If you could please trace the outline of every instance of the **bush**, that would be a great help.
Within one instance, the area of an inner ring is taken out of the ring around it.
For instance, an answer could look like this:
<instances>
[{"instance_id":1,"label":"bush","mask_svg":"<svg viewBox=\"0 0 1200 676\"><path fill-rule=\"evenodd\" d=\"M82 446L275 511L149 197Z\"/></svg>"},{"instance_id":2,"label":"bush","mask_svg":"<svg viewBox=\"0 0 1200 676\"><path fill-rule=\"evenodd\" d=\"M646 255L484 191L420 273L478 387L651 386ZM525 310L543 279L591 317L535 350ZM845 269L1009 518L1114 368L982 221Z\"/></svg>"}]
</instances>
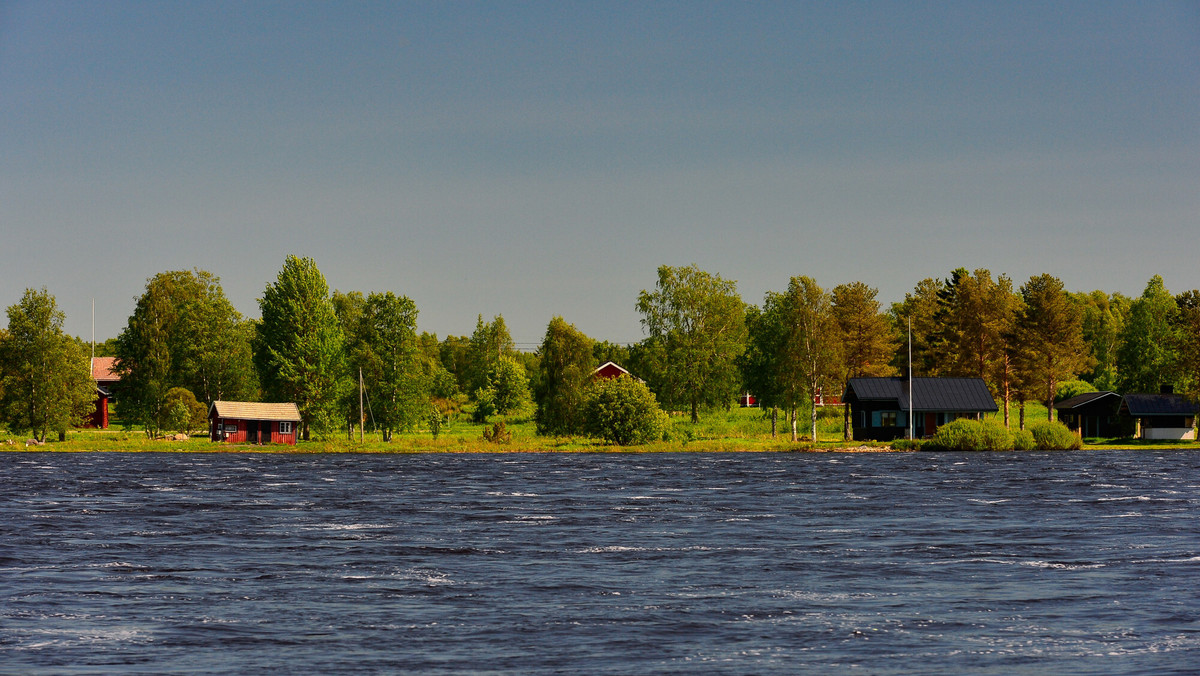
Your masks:
<instances>
[{"instance_id":1,"label":"bush","mask_svg":"<svg viewBox=\"0 0 1200 676\"><path fill-rule=\"evenodd\" d=\"M601 379L595 381L585 390L583 404L585 430L592 435L618 445L639 444L661 439L668 428L670 418L659 408L655 397L645 385L627 376L614 379Z\"/></svg>"},{"instance_id":2,"label":"bush","mask_svg":"<svg viewBox=\"0 0 1200 676\"><path fill-rule=\"evenodd\" d=\"M1032 436L1037 450L1079 450L1082 446L1081 440L1062 423L1055 421L1040 421L1029 426L1029 431Z\"/></svg>"},{"instance_id":3,"label":"bush","mask_svg":"<svg viewBox=\"0 0 1200 676\"><path fill-rule=\"evenodd\" d=\"M1018 429L1011 432L1014 450L1024 451L1035 450L1036 443L1032 433L1028 430L1022 430Z\"/></svg>"},{"instance_id":4,"label":"bush","mask_svg":"<svg viewBox=\"0 0 1200 676\"><path fill-rule=\"evenodd\" d=\"M982 450L984 446L982 424L977 421L968 419L959 419L938 427L933 437L929 442L930 446L938 450L957 451L965 451Z\"/></svg>"},{"instance_id":5,"label":"bush","mask_svg":"<svg viewBox=\"0 0 1200 676\"><path fill-rule=\"evenodd\" d=\"M1058 383L1056 390L1055 402L1059 402L1079 395L1098 391L1096 387L1086 381L1080 380L1072 380Z\"/></svg>"},{"instance_id":6,"label":"bush","mask_svg":"<svg viewBox=\"0 0 1200 676\"><path fill-rule=\"evenodd\" d=\"M203 403L199 402L190 390L180 387L170 388L165 396L162 407L162 419L159 425L161 429L172 430L182 434L190 435L197 430L207 427L207 417L208 409Z\"/></svg>"},{"instance_id":7,"label":"bush","mask_svg":"<svg viewBox=\"0 0 1200 676\"><path fill-rule=\"evenodd\" d=\"M979 423L980 427L980 436L982 444L981 450L996 451L1000 451L1013 450L1014 446L1012 436L1009 430L1003 426L1003 424L995 420L987 420Z\"/></svg>"},{"instance_id":8,"label":"bush","mask_svg":"<svg viewBox=\"0 0 1200 676\"><path fill-rule=\"evenodd\" d=\"M899 439L891 442L891 448L895 450L908 451L920 451L924 443L917 439Z\"/></svg>"}]
</instances>

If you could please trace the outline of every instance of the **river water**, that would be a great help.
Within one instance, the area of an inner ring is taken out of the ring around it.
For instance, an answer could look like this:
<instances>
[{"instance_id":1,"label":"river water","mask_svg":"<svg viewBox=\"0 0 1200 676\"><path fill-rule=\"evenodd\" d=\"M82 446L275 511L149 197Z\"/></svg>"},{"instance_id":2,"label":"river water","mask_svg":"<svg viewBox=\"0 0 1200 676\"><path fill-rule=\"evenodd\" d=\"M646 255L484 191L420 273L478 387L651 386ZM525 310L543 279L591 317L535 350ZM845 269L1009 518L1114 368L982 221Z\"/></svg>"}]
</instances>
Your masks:
<instances>
[{"instance_id":1,"label":"river water","mask_svg":"<svg viewBox=\"0 0 1200 676\"><path fill-rule=\"evenodd\" d=\"M1200 452L1105 451L1101 452L933 454L344 455L0 454L0 674L219 673L627 674L676 673L1164 674L1200 671Z\"/></svg>"}]
</instances>

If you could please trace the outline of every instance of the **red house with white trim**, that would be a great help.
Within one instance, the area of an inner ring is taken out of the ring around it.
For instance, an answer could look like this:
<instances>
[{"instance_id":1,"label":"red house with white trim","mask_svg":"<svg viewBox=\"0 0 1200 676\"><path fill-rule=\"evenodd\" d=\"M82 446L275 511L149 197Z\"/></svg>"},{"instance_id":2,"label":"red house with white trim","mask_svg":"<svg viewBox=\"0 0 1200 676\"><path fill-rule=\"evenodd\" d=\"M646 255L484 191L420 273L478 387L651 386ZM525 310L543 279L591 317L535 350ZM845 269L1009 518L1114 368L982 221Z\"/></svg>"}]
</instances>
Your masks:
<instances>
[{"instance_id":1,"label":"red house with white trim","mask_svg":"<svg viewBox=\"0 0 1200 676\"><path fill-rule=\"evenodd\" d=\"M86 427L105 429L109 427L109 402L115 400L113 394L113 388L120 380L120 376L114 369L116 357L94 357L91 361L91 375L96 387L96 395L95 408L89 416Z\"/></svg>"},{"instance_id":2,"label":"red house with white trim","mask_svg":"<svg viewBox=\"0 0 1200 676\"><path fill-rule=\"evenodd\" d=\"M591 374L592 378L607 379L615 379L625 375L640 381L640 379L635 378L629 371L612 361L608 361L594 370Z\"/></svg>"},{"instance_id":3,"label":"red house with white trim","mask_svg":"<svg viewBox=\"0 0 1200 676\"><path fill-rule=\"evenodd\" d=\"M276 443L295 445L301 418L296 403L274 403L214 401L209 410L210 440L216 442L257 444Z\"/></svg>"}]
</instances>

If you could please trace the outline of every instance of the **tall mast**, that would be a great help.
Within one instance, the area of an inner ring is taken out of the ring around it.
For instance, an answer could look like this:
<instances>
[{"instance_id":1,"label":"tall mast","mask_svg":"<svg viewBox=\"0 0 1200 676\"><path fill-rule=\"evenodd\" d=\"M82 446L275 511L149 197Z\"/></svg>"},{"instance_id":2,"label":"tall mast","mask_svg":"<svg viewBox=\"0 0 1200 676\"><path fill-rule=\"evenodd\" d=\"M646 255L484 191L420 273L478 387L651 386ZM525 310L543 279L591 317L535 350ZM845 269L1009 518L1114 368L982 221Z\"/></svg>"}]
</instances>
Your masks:
<instances>
[{"instance_id":1,"label":"tall mast","mask_svg":"<svg viewBox=\"0 0 1200 676\"><path fill-rule=\"evenodd\" d=\"M915 423L913 419L912 379L912 341L911 314L908 319L908 376L909 426L909 439L914 439Z\"/></svg>"}]
</instances>

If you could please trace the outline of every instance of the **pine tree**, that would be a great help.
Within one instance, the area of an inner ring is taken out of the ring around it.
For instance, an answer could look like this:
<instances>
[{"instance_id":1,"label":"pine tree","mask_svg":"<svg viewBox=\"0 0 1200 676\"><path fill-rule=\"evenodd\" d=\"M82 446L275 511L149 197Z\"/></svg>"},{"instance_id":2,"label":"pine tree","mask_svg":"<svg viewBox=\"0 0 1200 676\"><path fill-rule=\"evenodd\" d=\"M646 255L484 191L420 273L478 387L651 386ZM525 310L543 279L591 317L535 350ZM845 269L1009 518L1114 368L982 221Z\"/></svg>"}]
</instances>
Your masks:
<instances>
[{"instance_id":1,"label":"pine tree","mask_svg":"<svg viewBox=\"0 0 1200 676\"><path fill-rule=\"evenodd\" d=\"M894 326L887 316L881 313L880 305L876 299L878 292L860 281L836 286L832 291L832 311L837 331L837 340L841 345L842 382L859 377L882 377L896 375L896 368L889 362L897 351L899 343ZM843 440L850 441L852 437L849 403L843 410Z\"/></svg>"},{"instance_id":2,"label":"pine tree","mask_svg":"<svg viewBox=\"0 0 1200 676\"><path fill-rule=\"evenodd\" d=\"M1094 364L1087 343L1083 340L1081 314L1078 307L1067 295L1060 280L1047 274L1032 277L1021 288L1023 306L1017 318L1013 336L1014 353L1020 382L1032 392L1039 392L1047 408L1048 419L1053 420L1053 405L1058 382L1074 378Z\"/></svg>"}]
</instances>

